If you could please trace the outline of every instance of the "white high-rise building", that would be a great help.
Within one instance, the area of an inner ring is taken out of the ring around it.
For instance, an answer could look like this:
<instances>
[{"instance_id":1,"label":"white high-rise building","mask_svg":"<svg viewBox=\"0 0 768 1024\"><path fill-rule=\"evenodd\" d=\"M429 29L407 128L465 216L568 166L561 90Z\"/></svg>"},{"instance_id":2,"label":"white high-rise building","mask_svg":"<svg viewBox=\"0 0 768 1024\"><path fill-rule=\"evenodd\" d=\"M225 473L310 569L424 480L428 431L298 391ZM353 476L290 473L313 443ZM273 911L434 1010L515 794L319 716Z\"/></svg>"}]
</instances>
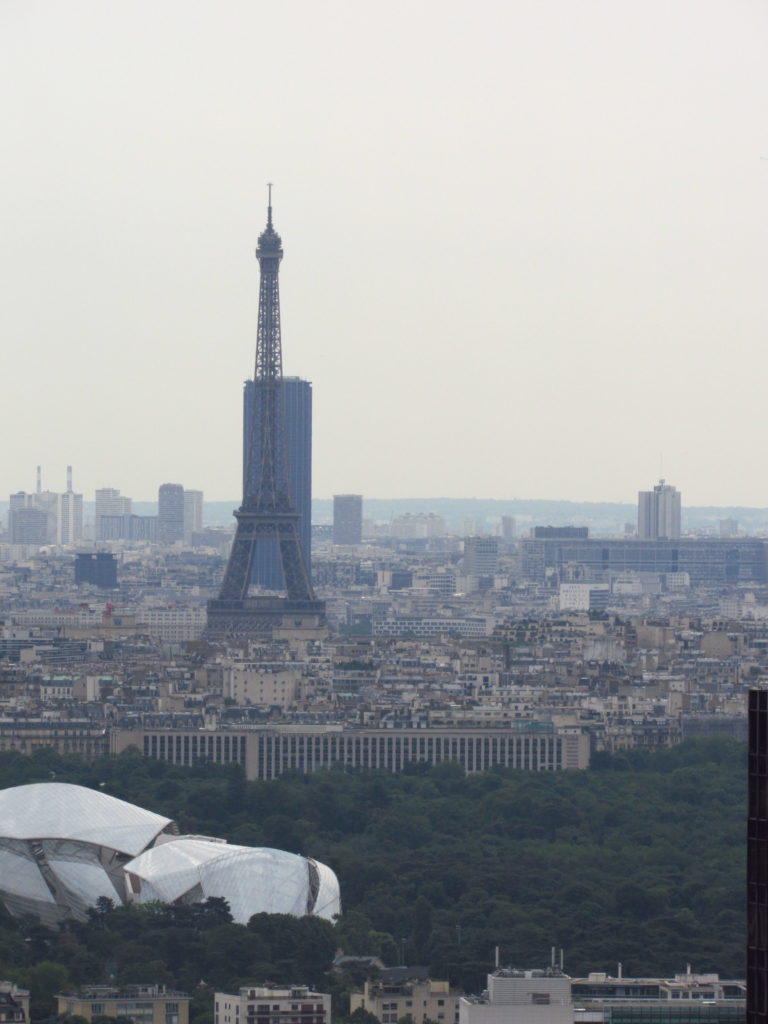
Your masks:
<instances>
[{"instance_id":1,"label":"white high-rise building","mask_svg":"<svg viewBox=\"0 0 768 1024\"><path fill-rule=\"evenodd\" d=\"M181 484L165 483L159 486L158 497L158 513L157 536L159 541L170 544L183 539L184 531L184 489Z\"/></svg>"},{"instance_id":2,"label":"white high-rise building","mask_svg":"<svg viewBox=\"0 0 768 1024\"><path fill-rule=\"evenodd\" d=\"M338 494L333 496L333 543L341 545L356 545L361 543L362 537L362 513L363 497L358 494Z\"/></svg>"},{"instance_id":3,"label":"white high-rise building","mask_svg":"<svg viewBox=\"0 0 768 1024\"><path fill-rule=\"evenodd\" d=\"M652 491L638 493L638 539L643 540L653 540L660 539L675 540L681 537L681 494L675 487L667 484L662 478Z\"/></svg>"},{"instance_id":4,"label":"white high-rise building","mask_svg":"<svg viewBox=\"0 0 768 1024\"><path fill-rule=\"evenodd\" d=\"M83 530L83 495L69 490L59 496L59 543L64 544L73 544L82 538Z\"/></svg>"},{"instance_id":5,"label":"white high-rise building","mask_svg":"<svg viewBox=\"0 0 768 1024\"><path fill-rule=\"evenodd\" d=\"M70 545L80 540L83 534L83 495L74 493L72 477L72 467L67 465L67 473L66 477L67 489L63 494L59 495L58 506L57 539L59 543Z\"/></svg>"},{"instance_id":6,"label":"white high-rise building","mask_svg":"<svg viewBox=\"0 0 768 1024\"><path fill-rule=\"evenodd\" d=\"M490 576L496 573L498 564L499 542L498 538L487 536L467 536L464 540L464 575L469 576Z\"/></svg>"},{"instance_id":7,"label":"white high-rise building","mask_svg":"<svg viewBox=\"0 0 768 1024\"><path fill-rule=\"evenodd\" d=\"M183 500L184 502L184 518L183 531L185 543L189 541L193 532L201 532L203 521L203 492L199 490L190 490L185 488Z\"/></svg>"}]
</instances>

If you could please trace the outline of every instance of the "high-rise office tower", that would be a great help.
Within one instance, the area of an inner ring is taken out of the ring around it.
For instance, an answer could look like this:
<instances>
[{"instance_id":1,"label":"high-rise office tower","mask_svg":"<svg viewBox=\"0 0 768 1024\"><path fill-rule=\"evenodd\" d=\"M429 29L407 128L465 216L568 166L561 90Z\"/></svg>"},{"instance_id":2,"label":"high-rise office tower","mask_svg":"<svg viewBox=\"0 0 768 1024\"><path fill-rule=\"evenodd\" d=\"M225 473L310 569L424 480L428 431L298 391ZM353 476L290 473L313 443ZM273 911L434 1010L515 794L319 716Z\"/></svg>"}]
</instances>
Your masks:
<instances>
[{"instance_id":1,"label":"high-rise office tower","mask_svg":"<svg viewBox=\"0 0 768 1024\"><path fill-rule=\"evenodd\" d=\"M30 506L17 506L9 511L9 522L10 540L12 544L17 544L35 546L42 546L49 542L49 518L46 510Z\"/></svg>"},{"instance_id":2,"label":"high-rise office tower","mask_svg":"<svg viewBox=\"0 0 768 1024\"><path fill-rule=\"evenodd\" d=\"M739 533L739 522L734 518L729 517L719 521L719 536L724 538L731 537L737 537Z\"/></svg>"},{"instance_id":3,"label":"high-rise office tower","mask_svg":"<svg viewBox=\"0 0 768 1024\"><path fill-rule=\"evenodd\" d=\"M287 469L292 503L298 515L298 531L308 573L311 578L311 509L312 445L312 384L298 377L283 377L281 391ZM259 543L254 559L251 582L268 589L283 590L285 586L280 556L275 539L270 538ZM245 493L248 458L258 459L261 444L260 415L258 409L254 418L254 381L245 381L243 395L243 485Z\"/></svg>"},{"instance_id":4,"label":"high-rise office tower","mask_svg":"<svg viewBox=\"0 0 768 1024\"><path fill-rule=\"evenodd\" d=\"M45 513L47 520L45 543L52 544L58 543L60 535L60 523L59 514L61 497L58 493L46 490L40 490L31 496L31 506Z\"/></svg>"},{"instance_id":5,"label":"high-rise office tower","mask_svg":"<svg viewBox=\"0 0 768 1024\"><path fill-rule=\"evenodd\" d=\"M471 536L464 539L464 575L469 576L483 577L492 576L496 573L498 564L499 540L495 537Z\"/></svg>"},{"instance_id":6,"label":"high-rise office tower","mask_svg":"<svg viewBox=\"0 0 768 1024\"><path fill-rule=\"evenodd\" d=\"M516 522L514 517L507 515L502 515L501 520L501 536L505 543L509 543L514 542L516 530Z\"/></svg>"},{"instance_id":7,"label":"high-rise office tower","mask_svg":"<svg viewBox=\"0 0 768 1024\"><path fill-rule=\"evenodd\" d=\"M9 497L9 512L27 507L30 495L23 491L13 493Z\"/></svg>"},{"instance_id":8,"label":"high-rise office tower","mask_svg":"<svg viewBox=\"0 0 768 1024\"><path fill-rule=\"evenodd\" d=\"M662 478L652 491L638 493L638 538L642 540L654 540L658 539L677 540L681 535L681 495L674 486L668 485Z\"/></svg>"},{"instance_id":9,"label":"high-rise office tower","mask_svg":"<svg viewBox=\"0 0 768 1024\"><path fill-rule=\"evenodd\" d=\"M746 1018L747 1024L767 1024L768 1020L768 689L753 689L749 693L748 798L747 895L747 995Z\"/></svg>"},{"instance_id":10,"label":"high-rise office tower","mask_svg":"<svg viewBox=\"0 0 768 1024\"><path fill-rule=\"evenodd\" d=\"M160 486L158 494L158 522L157 526L158 540L164 543L171 543L183 539L184 523L184 490L181 484L166 483Z\"/></svg>"},{"instance_id":11,"label":"high-rise office tower","mask_svg":"<svg viewBox=\"0 0 768 1024\"><path fill-rule=\"evenodd\" d=\"M81 539L83 532L83 495L68 491L60 495L59 516L60 543L65 544L72 544Z\"/></svg>"},{"instance_id":12,"label":"high-rise office tower","mask_svg":"<svg viewBox=\"0 0 768 1024\"><path fill-rule=\"evenodd\" d=\"M478 524L476 519L472 517L465 517L463 521L463 533L465 537L478 536Z\"/></svg>"},{"instance_id":13,"label":"high-rise office tower","mask_svg":"<svg viewBox=\"0 0 768 1024\"><path fill-rule=\"evenodd\" d=\"M129 539L129 523L132 510L132 499L121 495L119 489L111 488L101 488L95 490L95 540L106 540Z\"/></svg>"},{"instance_id":14,"label":"high-rise office tower","mask_svg":"<svg viewBox=\"0 0 768 1024\"><path fill-rule=\"evenodd\" d=\"M362 543L362 496L354 494L342 494L333 496L333 543L354 545Z\"/></svg>"},{"instance_id":15,"label":"high-rise office tower","mask_svg":"<svg viewBox=\"0 0 768 1024\"><path fill-rule=\"evenodd\" d=\"M203 513L203 492L198 490L189 490L185 489L183 494L184 512L183 535L185 542L189 542L193 533L202 531Z\"/></svg>"},{"instance_id":16,"label":"high-rise office tower","mask_svg":"<svg viewBox=\"0 0 768 1024\"><path fill-rule=\"evenodd\" d=\"M82 538L83 531L83 495L74 493L72 483L72 466L67 466L67 490L59 497L59 522L58 526L59 542L63 544L73 544Z\"/></svg>"},{"instance_id":17,"label":"high-rise office tower","mask_svg":"<svg viewBox=\"0 0 768 1024\"><path fill-rule=\"evenodd\" d=\"M27 508L29 495L23 491L12 493L9 497L8 522L8 530L10 539L12 543L18 543L13 540L15 530L14 527L15 513Z\"/></svg>"},{"instance_id":18,"label":"high-rise office tower","mask_svg":"<svg viewBox=\"0 0 768 1024\"><path fill-rule=\"evenodd\" d=\"M248 441L242 505L235 513L237 524L235 536L218 599L208 601L208 637L266 633L286 619L294 629L298 625L320 625L324 620L325 602L316 601L301 544L298 525L299 516L291 497L285 438L279 291L278 275L283 253L281 239L273 227L270 185L267 226L260 236L256 253L260 268L260 284L252 424L254 436L258 419L258 450ZM286 598L249 597L254 560L263 541L271 539L277 544L285 586Z\"/></svg>"}]
</instances>

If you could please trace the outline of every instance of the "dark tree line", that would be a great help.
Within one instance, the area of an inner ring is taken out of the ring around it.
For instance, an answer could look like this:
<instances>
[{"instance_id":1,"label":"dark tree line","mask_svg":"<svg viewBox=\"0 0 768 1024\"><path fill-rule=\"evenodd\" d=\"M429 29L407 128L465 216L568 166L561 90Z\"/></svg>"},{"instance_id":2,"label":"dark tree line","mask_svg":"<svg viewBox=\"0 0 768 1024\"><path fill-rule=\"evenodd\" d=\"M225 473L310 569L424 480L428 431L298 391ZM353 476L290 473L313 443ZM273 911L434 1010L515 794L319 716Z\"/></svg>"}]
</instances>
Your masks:
<instances>
[{"instance_id":1,"label":"dark tree line","mask_svg":"<svg viewBox=\"0 0 768 1024\"><path fill-rule=\"evenodd\" d=\"M655 754L599 755L590 771L545 774L500 769L465 777L458 765L412 765L401 775L332 771L286 776L271 782L247 782L239 768L204 765L185 769L130 754L89 764L43 751L30 756L0 753L0 785L9 786L51 779L86 785L176 819L184 832L220 835L236 843L271 846L310 855L333 867L340 879L344 913L338 923L259 914L246 926L233 925L219 900L197 907L95 907L87 922L52 931L34 923L0 919L0 976L31 983L41 972L53 986L110 981L156 981L194 992L203 1014L209 991L267 980L316 984L339 993L353 981L328 974L334 951L379 955L387 964L423 963L437 976L474 991L481 987L498 945L502 962L531 967L547 963L552 945L563 949L568 974L614 969L620 959L627 974L673 974L690 962L696 970L744 976L745 749L730 741L697 741Z\"/></svg>"}]
</instances>

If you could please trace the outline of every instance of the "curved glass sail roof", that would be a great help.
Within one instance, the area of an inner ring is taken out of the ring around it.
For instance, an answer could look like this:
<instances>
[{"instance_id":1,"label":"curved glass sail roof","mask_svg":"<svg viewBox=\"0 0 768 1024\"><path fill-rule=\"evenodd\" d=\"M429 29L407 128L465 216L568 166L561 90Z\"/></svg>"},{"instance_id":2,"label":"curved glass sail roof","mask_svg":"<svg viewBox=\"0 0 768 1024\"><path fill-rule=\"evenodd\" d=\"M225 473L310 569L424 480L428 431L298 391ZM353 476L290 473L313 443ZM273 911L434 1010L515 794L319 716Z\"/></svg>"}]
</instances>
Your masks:
<instances>
[{"instance_id":1,"label":"curved glass sail roof","mask_svg":"<svg viewBox=\"0 0 768 1024\"><path fill-rule=\"evenodd\" d=\"M125 871L139 881L139 887L132 879L131 888L136 894L136 902L146 902L157 899L167 902L172 902L184 896L200 883L200 866L219 855L221 850L230 848L219 843L183 837L172 842L168 842L146 851L125 865ZM153 895L148 895L150 888Z\"/></svg>"},{"instance_id":2,"label":"curved glass sail roof","mask_svg":"<svg viewBox=\"0 0 768 1024\"><path fill-rule=\"evenodd\" d=\"M319 875L319 887L313 913L318 916L331 920L341 912L340 891L338 879L335 873L327 866L319 862L313 861Z\"/></svg>"},{"instance_id":3,"label":"curved glass sail roof","mask_svg":"<svg viewBox=\"0 0 768 1024\"><path fill-rule=\"evenodd\" d=\"M256 913L318 914L329 919L340 910L338 881L331 869L298 855L274 849L233 846L181 837L148 850L125 865L133 898L140 902L160 899L169 902L188 899L191 895L201 900L211 897L225 898L228 902L234 921L245 924ZM321 877L319 887L313 880L313 873Z\"/></svg>"},{"instance_id":4,"label":"curved glass sail roof","mask_svg":"<svg viewBox=\"0 0 768 1024\"><path fill-rule=\"evenodd\" d=\"M199 902L213 896L227 899L235 922L246 923L254 913L314 914L329 919L341 912L338 880L331 868L304 857L275 849L229 846L224 840L199 836L179 837L174 821L103 793L74 785L50 782L0 790L0 899L13 915L33 914L49 924L71 917L85 919L88 908L104 895L117 902Z\"/></svg>"},{"instance_id":5,"label":"curved glass sail roof","mask_svg":"<svg viewBox=\"0 0 768 1024\"><path fill-rule=\"evenodd\" d=\"M171 820L101 792L71 784L50 782L26 785L0 791L0 834L5 837L23 840L51 838L72 840L106 846L122 853L136 855L144 849L165 829L172 824Z\"/></svg>"}]
</instances>

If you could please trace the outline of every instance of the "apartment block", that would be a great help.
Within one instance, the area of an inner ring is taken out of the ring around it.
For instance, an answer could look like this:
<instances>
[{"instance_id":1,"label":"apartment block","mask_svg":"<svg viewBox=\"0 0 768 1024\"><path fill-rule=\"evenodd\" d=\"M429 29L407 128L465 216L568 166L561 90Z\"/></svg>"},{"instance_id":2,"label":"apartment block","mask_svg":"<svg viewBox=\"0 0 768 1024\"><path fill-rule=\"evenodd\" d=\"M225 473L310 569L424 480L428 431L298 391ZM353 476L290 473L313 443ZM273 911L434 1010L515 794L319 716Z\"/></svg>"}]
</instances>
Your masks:
<instances>
[{"instance_id":1,"label":"apartment block","mask_svg":"<svg viewBox=\"0 0 768 1024\"><path fill-rule=\"evenodd\" d=\"M353 992L350 996L350 1013L360 1008L374 1014L382 1024L396 1024L401 1018L409 1018L415 1024L432 1021L448 1024L458 1024L461 991L450 988L448 981L429 979L426 968L416 967L399 967L382 970L379 978L366 981L362 992Z\"/></svg>"},{"instance_id":2,"label":"apartment block","mask_svg":"<svg viewBox=\"0 0 768 1024\"><path fill-rule=\"evenodd\" d=\"M96 1017L127 1018L135 1024L188 1024L190 996L186 993L168 990L162 985L131 985L122 990L108 986L96 986L85 988L77 993L56 994L58 1015L79 1016L90 1022Z\"/></svg>"},{"instance_id":3,"label":"apartment block","mask_svg":"<svg viewBox=\"0 0 768 1024\"><path fill-rule=\"evenodd\" d=\"M288 987L268 986L240 988L237 994L216 992L214 996L214 1024L331 1024L331 995L317 992L303 985Z\"/></svg>"}]
</instances>

